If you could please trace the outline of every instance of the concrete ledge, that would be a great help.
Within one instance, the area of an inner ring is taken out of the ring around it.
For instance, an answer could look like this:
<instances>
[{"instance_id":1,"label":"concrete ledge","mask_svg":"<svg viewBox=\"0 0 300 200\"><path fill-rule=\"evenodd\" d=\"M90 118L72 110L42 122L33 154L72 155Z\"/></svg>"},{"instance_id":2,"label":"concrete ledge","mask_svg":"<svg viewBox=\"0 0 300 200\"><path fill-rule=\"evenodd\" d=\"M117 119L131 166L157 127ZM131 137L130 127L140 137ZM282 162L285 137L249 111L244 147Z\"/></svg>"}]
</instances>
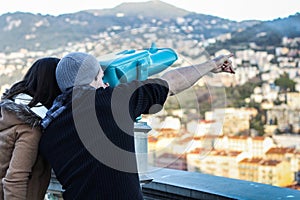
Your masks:
<instances>
[{"instance_id":1,"label":"concrete ledge","mask_svg":"<svg viewBox=\"0 0 300 200\"><path fill-rule=\"evenodd\" d=\"M154 179L151 183L142 186L145 199L179 199L190 200L194 199L201 200L224 200L233 199L261 200L259 199L268 200L281 200L285 199L292 200L296 200L300 199L300 191L263 184L253 182L221 177L193 172L182 171L169 169L156 169L146 175Z\"/></svg>"},{"instance_id":2,"label":"concrete ledge","mask_svg":"<svg viewBox=\"0 0 300 200\"><path fill-rule=\"evenodd\" d=\"M246 181L221 177L193 172L182 171L163 168L161 169L153 169L151 173L149 173L145 176L149 180L153 179L152 182L142 184L142 189L145 200L197 200L230 200L234 199L243 200L296 200L300 199L300 191L286 188L282 188L269 185ZM53 176L49 185L48 192L61 199L62 190L61 186L54 176Z\"/></svg>"}]
</instances>

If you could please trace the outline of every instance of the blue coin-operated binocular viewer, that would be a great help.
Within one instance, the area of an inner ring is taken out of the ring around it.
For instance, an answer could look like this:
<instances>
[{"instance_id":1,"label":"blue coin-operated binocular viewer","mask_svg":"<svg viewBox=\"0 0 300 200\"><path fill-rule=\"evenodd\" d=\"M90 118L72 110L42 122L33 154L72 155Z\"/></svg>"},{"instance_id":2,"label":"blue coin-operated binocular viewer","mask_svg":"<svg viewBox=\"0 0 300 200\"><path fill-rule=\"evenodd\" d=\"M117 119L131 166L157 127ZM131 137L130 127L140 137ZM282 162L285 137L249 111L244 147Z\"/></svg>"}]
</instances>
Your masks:
<instances>
[{"instance_id":1,"label":"blue coin-operated binocular viewer","mask_svg":"<svg viewBox=\"0 0 300 200\"><path fill-rule=\"evenodd\" d=\"M159 73L164 70L170 66L176 61L178 57L174 50L167 48L157 48L154 42L149 49L141 50L136 50L132 49L123 51L112 55L108 58L100 58L99 62L104 72L104 76L103 81L108 83L112 88L121 83L126 83L135 80L144 80L153 75Z\"/></svg>"}]
</instances>

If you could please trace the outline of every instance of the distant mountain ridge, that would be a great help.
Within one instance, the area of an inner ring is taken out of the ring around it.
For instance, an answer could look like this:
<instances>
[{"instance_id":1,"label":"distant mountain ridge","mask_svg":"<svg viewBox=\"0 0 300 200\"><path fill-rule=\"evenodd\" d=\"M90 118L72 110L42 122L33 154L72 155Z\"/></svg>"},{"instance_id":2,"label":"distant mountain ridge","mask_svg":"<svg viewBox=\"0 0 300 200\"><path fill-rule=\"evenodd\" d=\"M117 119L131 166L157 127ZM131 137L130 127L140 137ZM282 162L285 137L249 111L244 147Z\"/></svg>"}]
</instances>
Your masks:
<instances>
[{"instance_id":1,"label":"distant mountain ridge","mask_svg":"<svg viewBox=\"0 0 300 200\"><path fill-rule=\"evenodd\" d=\"M117 34L125 30L147 26L151 27L170 28L170 27L177 28L182 33L195 40L201 40L215 37L227 33L232 33L232 38L229 42L235 43L248 42L259 42L263 38L268 42L274 42L268 38L275 38L274 41L278 42L278 38L284 35L298 37L300 36L299 25L300 24L299 13L284 19L279 19L272 21L247 21L237 22L215 16L201 14L190 12L157 0L139 3L124 3L111 9L89 10L56 16L26 13L19 12L13 13L8 13L0 16L0 36L1 40L0 47L0 52L8 52L17 51L22 48L30 50L38 50L53 49L62 47L71 42L76 42L93 41L96 36L104 32ZM256 37L260 33L267 33L262 37Z\"/></svg>"},{"instance_id":2,"label":"distant mountain ridge","mask_svg":"<svg viewBox=\"0 0 300 200\"><path fill-rule=\"evenodd\" d=\"M300 37L300 13L296 13L295 15L292 15L287 18L282 18L284 19L279 18L271 21L266 21L247 28L241 32L233 32L231 40L227 41L227 43L236 44L241 44L247 42L247 43L252 42L256 43L257 45L261 44L268 45L280 45L281 41L282 41L282 37L286 37L291 38Z\"/></svg>"},{"instance_id":3,"label":"distant mountain ridge","mask_svg":"<svg viewBox=\"0 0 300 200\"><path fill-rule=\"evenodd\" d=\"M159 19L167 19L179 17L182 17L186 15L192 13L190 12L185 10L163 2L158 0L151 0L153 1L141 2L134 2L123 3L111 9L91 10L86 10L86 12L92 12L93 14L102 15L106 15L113 16L119 13L123 13L126 16L136 16L141 15L145 17L155 17Z\"/></svg>"}]
</instances>

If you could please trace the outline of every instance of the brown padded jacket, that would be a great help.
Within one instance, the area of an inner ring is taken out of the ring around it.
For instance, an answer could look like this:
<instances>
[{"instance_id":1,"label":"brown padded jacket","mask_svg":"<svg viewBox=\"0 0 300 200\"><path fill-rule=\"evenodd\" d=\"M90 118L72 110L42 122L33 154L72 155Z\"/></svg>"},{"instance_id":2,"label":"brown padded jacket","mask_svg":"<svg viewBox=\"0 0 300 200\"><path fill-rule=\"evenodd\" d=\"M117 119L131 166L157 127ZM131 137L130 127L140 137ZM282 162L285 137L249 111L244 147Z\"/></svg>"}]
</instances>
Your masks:
<instances>
[{"instance_id":1,"label":"brown padded jacket","mask_svg":"<svg viewBox=\"0 0 300 200\"><path fill-rule=\"evenodd\" d=\"M1 180L0 185L0 200L43 200L49 183L51 171L49 165L38 153L38 147L41 134L40 127L39 129L40 118L35 115L26 105L17 104L10 100L2 100L0 104L0 176Z\"/></svg>"}]
</instances>

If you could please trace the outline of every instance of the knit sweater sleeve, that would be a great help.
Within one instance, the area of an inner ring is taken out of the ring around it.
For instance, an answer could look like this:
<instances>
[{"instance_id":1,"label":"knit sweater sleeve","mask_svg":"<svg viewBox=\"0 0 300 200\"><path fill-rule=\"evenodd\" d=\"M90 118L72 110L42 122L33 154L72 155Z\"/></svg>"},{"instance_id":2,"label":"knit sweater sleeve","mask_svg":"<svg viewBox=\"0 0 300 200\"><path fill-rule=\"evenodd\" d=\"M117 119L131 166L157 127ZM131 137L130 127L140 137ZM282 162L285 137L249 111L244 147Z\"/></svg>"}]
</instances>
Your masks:
<instances>
[{"instance_id":1,"label":"knit sweater sleeve","mask_svg":"<svg viewBox=\"0 0 300 200\"><path fill-rule=\"evenodd\" d=\"M120 84L120 88L123 93L129 100L129 112L133 120L142 114L153 114L159 112L162 108L167 98L169 90L167 82L161 79L157 78L155 79L150 79L143 81L133 81L127 84L121 85Z\"/></svg>"}]
</instances>

